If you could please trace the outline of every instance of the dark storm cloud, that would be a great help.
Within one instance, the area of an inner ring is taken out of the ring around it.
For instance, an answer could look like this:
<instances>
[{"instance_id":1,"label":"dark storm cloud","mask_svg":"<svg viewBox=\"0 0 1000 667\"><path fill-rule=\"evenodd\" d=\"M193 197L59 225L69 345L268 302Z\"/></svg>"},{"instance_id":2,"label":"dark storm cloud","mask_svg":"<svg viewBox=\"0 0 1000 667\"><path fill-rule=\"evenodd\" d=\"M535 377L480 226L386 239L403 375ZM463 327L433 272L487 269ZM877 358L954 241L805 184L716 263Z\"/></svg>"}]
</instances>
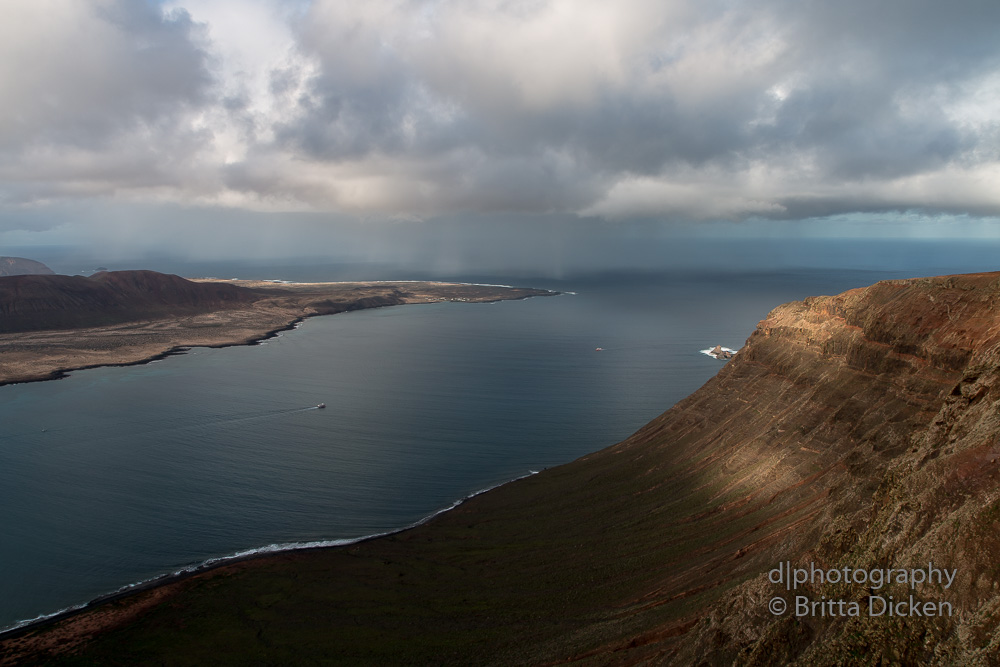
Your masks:
<instances>
[{"instance_id":1,"label":"dark storm cloud","mask_svg":"<svg viewBox=\"0 0 1000 667\"><path fill-rule=\"evenodd\" d=\"M584 179L593 211L618 216L655 214L656 202L637 208L611 196L638 178L666 187L704 185L708 197L717 188L729 190L728 216L772 210L781 218L816 197L829 212L898 208L896 196L848 192L853 184L874 180L888 183L951 168L995 167L995 119L963 118L960 102L996 71L1000 52L993 27L1000 24L1000 4L979 1L947 4L924 2L774 2L767 3L624 3L619 11L646 14L649 23L604 29L607 11L594 3L576 3L571 7L584 35L559 30L559 2L518 3L514 13L504 3L371 3L366 11L344 12L338 3L317 2L301 30L301 47L320 62L295 118L279 127L278 143L320 162L362 162L374 155L414 162L406 177L431 181L442 209L461 201L474 208L494 209L498 198L513 210L535 206L571 210L587 205L583 196L547 164L555 155L573 162L572 176ZM663 212L699 217L720 215L717 207L700 208L665 194ZM603 39L611 44L602 51L575 42ZM533 164L535 168L497 169L492 162ZM773 174L762 182L750 172L763 164ZM844 189L836 195L807 192L818 187ZM933 202L913 200L910 207L933 207ZM434 202L412 202L421 211ZM977 204L991 211L996 201Z\"/></svg>"},{"instance_id":2,"label":"dark storm cloud","mask_svg":"<svg viewBox=\"0 0 1000 667\"><path fill-rule=\"evenodd\" d=\"M773 127L762 133L762 150L814 150L823 170L835 179L900 176L935 169L973 150L986 139L981 128L969 128L944 112L947 105L963 98L966 83L997 71L1000 64L995 28L1000 22L1000 4L975 0L963 3L892 1L875 3L839 2L788 3L782 8L789 20L783 30L789 45L787 73L802 80L779 107Z\"/></svg>"},{"instance_id":3,"label":"dark storm cloud","mask_svg":"<svg viewBox=\"0 0 1000 667\"><path fill-rule=\"evenodd\" d=\"M165 5L109 0L55 2L61 11L44 13L27 0L15 2L0 48L7 56L0 85L10 104L0 112L0 196L16 202L70 195L108 195L262 209L303 209L401 217L477 212L558 213L611 218L730 219L827 215L857 211L907 210L1000 213L998 145L1000 96L1000 3L991 0L794 1L598 0L315 0L292 11L276 0L171 0ZM34 62L30 71L12 62Z\"/></svg>"},{"instance_id":4,"label":"dark storm cloud","mask_svg":"<svg viewBox=\"0 0 1000 667\"><path fill-rule=\"evenodd\" d=\"M15 2L4 4L4 20L0 32L0 185L0 202L13 203L47 201L64 196L91 196L178 183L178 175L191 171L189 160L201 150L207 136L204 129L191 126L189 115L210 104L209 74L198 28L182 10L165 15L154 3L114 0L87 2L58 0L46 3Z\"/></svg>"},{"instance_id":5,"label":"dark storm cloud","mask_svg":"<svg viewBox=\"0 0 1000 667\"><path fill-rule=\"evenodd\" d=\"M136 124L170 125L179 107L205 104L205 91L209 78L204 65L205 55L195 42L195 28L186 13L176 13L166 18L152 4L119 0L101 3L54 2L59 12L43 6L16 2L4 8L6 25L2 50L5 56L0 83L4 103L0 109L0 141L12 148L42 142L95 147Z\"/></svg>"}]
</instances>

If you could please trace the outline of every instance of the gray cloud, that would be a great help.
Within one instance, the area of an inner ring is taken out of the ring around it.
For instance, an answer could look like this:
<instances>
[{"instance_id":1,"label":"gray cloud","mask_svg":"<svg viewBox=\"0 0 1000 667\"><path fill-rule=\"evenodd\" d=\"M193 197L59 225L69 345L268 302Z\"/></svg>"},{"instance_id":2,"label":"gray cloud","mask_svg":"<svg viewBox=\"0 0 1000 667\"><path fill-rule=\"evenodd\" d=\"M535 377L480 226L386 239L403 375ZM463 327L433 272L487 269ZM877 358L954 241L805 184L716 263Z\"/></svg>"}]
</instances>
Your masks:
<instances>
[{"instance_id":1,"label":"gray cloud","mask_svg":"<svg viewBox=\"0 0 1000 667\"><path fill-rule=\"evenodd\" d=\"M29 147L43 142L98 148L124 130L143 124L153 127L169 125L180 107L200 105L206 103L205 89L209 79L204 62L206 55L196 44L196 30L187 15L178 13L166 18L152 4L121 1L96 3L57 2L54 9L37 3L15 2L5 8L3 58L0 94L5 102L0 108L0 142L9 147Z\"/></svg>"},{"instance_id":2,"label":"gray cloud","mask_svg":"<svg viewBox=\"0 0 1000 667\"><path fill-rule=\"evenodd\" d=\"M79 2L65 0L48 3L11 2L4 6L5 19L0 30L0 153L0 202L14 203L46 201L64 196L105 196L121 190L163 187L190 169L188 163L200 150L206 132L190 124L190 116L211 103L206 53L202 47L198 29L184 12L162 13L154 4L113 0Z\"/></svg>"},{"instance_id":3,"label":"gray cloud","mask_svg":"<svg viewBox=\"0 0 1000 667\"><path fill-rule=\"evenodd\" d=\"M52 19L27 2L14 3L17 29L8 28L0 90L12 103L0 112L0 196L13 203L71 196L107 196L267 210L308 210L382 216L436 216L470 212L552 213L613 218L721 219L810 217L858 211L921 210L1000 215L1000 194L992 184L1000 177L1000 46L995 34L1000 8L993 0L842 2L647 0L460 0L317 0L287 12L277 0L171 0L166 13L152 4L112 0L64 1Z\"/></svg>"},{"instance_id":4,"label":"gray cloud","mask_svg":"<svg viewBox=\"0 0 1000 667\"><path fill-rule=\"evenodd\" d=\"M721 215L718 207L676 201L668 192L702 183L707 198L715 188L757 178L752 171L766 164L773 177L738 194L724 216L770 213L783 217L805 200L822 199L830 212L935 206L934 202L847 191L849 185L874 180L888 183L960 165L969 170L997 167L992 150L997 120L970 122L951 108L996 68L1000 54L992 29L1000 18L996 3L891 2L789 3L778 1L767 3L624 3L618 11L636 16L612 16L599 4L546 2L504 3L374 3L380 9L345 17L332 3L317 2L303 29L301 46L321 63L298 117L281 127L280 142L321 162L363 161L371 155L398 157L414 164L402 177L421 180L450 153L465 152L429 180L442 191L433 202L401 199L394 206L495 208L499 198L512 210L580 209L616 216L665 214L709 217ZM637 206L613 197L616 188L642 177L664 186L664 198ZM573 162L573 175L587 184L584 195L547 164L553 154ZM1000 211L996 197L968 202L979 210ZM843 185L837 196L813 191ZM333 197L349 208L350 198ZM605 26L619 18L626 26ZM510 171L496 165L521 164Z\"/></svg>"}]
</instances>

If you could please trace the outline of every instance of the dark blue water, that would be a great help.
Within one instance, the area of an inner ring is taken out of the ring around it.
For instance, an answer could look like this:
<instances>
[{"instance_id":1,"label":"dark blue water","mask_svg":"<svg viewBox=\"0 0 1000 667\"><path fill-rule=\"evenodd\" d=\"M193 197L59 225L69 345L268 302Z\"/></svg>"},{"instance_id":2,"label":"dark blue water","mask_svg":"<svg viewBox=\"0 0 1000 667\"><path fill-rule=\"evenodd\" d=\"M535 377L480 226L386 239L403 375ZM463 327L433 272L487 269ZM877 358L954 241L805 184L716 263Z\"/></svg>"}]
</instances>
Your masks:
<instances>
[{"instance_id":1,"label":"dark blue water","mask_svg":"<svg viewBox=\"0 0 1000 667\"><path fill-rule=\"evenodd\" d=\"M697 351L716 344L737 348L774 305L813 294L834 293L903 273L797 269L785 272L611 275L529 283L577 294L491 304L439 304L388 308L312 319L264 345L202 350L143 366L82 371L60 381L0 387L0 627L87 601L103 593L210 559L270 544L364 536L409 525L471 493L615 443L700 386L720 368L720 363Z\"/></svg>"}]
</instances>

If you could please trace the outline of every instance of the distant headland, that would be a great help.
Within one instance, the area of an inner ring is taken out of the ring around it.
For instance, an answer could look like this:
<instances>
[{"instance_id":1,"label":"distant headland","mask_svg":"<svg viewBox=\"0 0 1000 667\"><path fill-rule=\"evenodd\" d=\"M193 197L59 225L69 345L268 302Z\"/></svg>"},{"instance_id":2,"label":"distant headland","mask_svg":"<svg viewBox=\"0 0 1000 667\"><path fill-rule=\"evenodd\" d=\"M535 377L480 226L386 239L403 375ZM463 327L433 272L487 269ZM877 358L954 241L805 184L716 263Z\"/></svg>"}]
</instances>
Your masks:
<instances>
[{"instance_id":1,"label":"distant headland","mask_svg":"<svg viewBox=\"0 0 1000 667\"><path fill-rule=\"evenodd\" d=\"M0 256L0 277L6 276L29 275L53 275L55 272L43 263L29 259L17 257Z\"/></svg>"},{"instance_id":2,"label":"distant headland","mask_svg":"<svg viewBox=\"0 0 1000 667\"><path fill-rule=\"evenodd\" d=\"M197 346L217 347L252 344L293 326L306 317L384 306L448 301L485 302L551 295L556 293L539 289L432 282L367 282L299 283L203 279L188 280L175 275L142 270L99 272L91 276L27 275L0 277L0 384L62 378L68 371L101 366L143 363Z\"/></svg>"}]
</instances>

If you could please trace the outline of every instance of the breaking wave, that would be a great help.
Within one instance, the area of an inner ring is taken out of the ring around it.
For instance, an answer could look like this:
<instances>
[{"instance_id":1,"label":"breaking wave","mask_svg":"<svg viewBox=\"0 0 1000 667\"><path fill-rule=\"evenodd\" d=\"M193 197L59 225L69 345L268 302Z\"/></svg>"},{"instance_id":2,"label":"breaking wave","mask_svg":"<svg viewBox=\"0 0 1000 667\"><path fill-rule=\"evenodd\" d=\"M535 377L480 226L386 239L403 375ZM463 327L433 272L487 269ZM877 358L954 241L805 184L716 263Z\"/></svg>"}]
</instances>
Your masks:
<instances>
[{"instance_id":1,"label":"breaking wave","mask_svg":"<svg viewBox=\"0 0 1000 667\"><path fill-rule=\"evenodd\" d=\"M413 523L397 529L353 538L344 538L324 540L278 543L240 551L224 556L212 558L177 570L123 586L110 593L102 595L88 602L67 607L54 612L19 621L8 627L0 629L0 639L4 635L27 627L79 612L134 592L145 590L180 578L216 568L225 564L254 558L260 556L302 550L346 546L377 538L396 534L422 525L436 517L454 509L470 499L509 483L535 475L539 471L531 470L526 474L491 486L472 493L437 511Z\"/></svg>"}]
</instances>

